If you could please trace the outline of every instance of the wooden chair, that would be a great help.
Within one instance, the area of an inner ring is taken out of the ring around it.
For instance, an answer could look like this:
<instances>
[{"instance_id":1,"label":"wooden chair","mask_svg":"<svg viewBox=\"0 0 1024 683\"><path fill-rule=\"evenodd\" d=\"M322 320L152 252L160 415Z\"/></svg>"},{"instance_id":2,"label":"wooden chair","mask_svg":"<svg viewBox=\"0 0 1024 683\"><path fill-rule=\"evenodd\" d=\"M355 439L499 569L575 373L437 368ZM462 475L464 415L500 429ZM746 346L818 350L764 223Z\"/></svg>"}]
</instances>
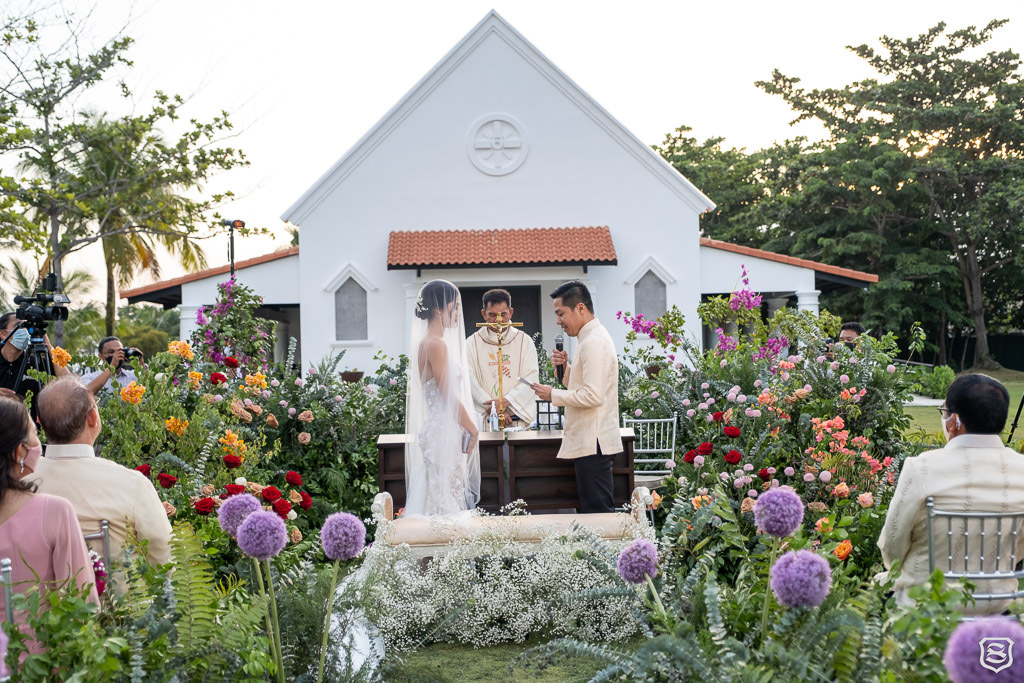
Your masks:
<instances>
[{"instance_id":1,"label":"wooden chair","mask_svg":"<svg viewBox=\"0 0 1024 683\"><path fill-rule=\"evenodd\" d=\"M1024 572L1018 565L1024 558L1017 555L1018 543L1024 540L1024 510L1017 512L957 511L935 508L934 496L926 499L929 551L929 570L940 569L948 582L967 580L976 586L972 594L979 608L984 612L984 603L1013 601L1024 596L1019 582L1024 576Z\"/></svg>"}]
</instances>

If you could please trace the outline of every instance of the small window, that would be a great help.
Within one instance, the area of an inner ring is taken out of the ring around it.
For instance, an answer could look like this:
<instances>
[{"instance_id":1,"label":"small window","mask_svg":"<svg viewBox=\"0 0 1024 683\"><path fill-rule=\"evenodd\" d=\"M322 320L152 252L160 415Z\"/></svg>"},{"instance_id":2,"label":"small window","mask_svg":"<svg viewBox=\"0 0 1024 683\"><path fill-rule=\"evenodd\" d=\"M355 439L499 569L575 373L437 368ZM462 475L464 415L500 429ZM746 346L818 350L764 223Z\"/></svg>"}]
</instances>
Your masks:
<instances>
[{"instance_id":1,"label":"small window","mask_svg":"<svg viewBox=\"0 0 1024 683\"><path fill-rule=\"evenodd\" d=\"M349 276L335 292L335 327L337 340L363 340L368 339L367 311L367 301L366 290Z\"/></svg>"},{"instance_id":2,"label":"small window","mask_svg":"<svg viewBox=\"0 0 1024 683\"><path fill-rule=\"evenodd\" d=\"M649 269L634 285L635 303L635 314L642 314L647 321L655 319L667 312L667 300L666 283Z\"/></svg>"}]
</instances>

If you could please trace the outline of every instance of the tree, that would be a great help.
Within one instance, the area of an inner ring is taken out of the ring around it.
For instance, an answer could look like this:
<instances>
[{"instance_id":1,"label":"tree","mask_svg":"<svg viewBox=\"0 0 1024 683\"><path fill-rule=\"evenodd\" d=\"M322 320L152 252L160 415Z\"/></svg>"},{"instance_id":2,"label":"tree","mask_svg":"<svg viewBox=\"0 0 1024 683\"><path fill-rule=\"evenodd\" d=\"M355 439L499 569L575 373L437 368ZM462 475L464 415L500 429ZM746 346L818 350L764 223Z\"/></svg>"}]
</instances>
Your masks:
<instances>
[{"instance_id":1,"label":"tree","mask_svg":"<svg viewBox=\"0 0 1024 683\"><path fill-rule=\"evenodd\" d=\"M103 239L132 233L136 235L193 237L202 236L204 221L214 231L217 217L208 214L227 195L195 196L214 172L246 163L240 151L219 145L219 138L232 128L225 112L208 123L192 120L177 140L168 144L157 134L162 126L175 126L184 99L157 91L149 113L118 118L118 129L134 154L123 153L124 167L111 176L82 174L79 161L98 146L110 144L109 128L74 109L79 95L100 83L114 66L131 64L126 55L132 39L119 36L91 53L79 53L83 27L70 20L60 22L69 35L48 52L40 24L32 16L8 20L0 50L6 68L0 69L0 154L13 155L30 174L23 176L0 175L0 219L23 248L49 252L59 287L63 285L62 261L67 255ZM170 200L166 188L194 192ZM61 343L62 324L55 325L55 343ZM44 217L43 225L32 220L33 215ZM122 93L131 94L122 83Z\"/></svg>"},{"instance_id":2,"label":"tree","mask_svg":"<svg viewBox=\"0 0 1024 683\"><path fill-rule=\"evenodd\" d=\"M819 119L831 133L825 147L834 152L854 143L871 159L890 157L884 184L874 182L874 169L865 168L852 184L861 198L840 204L870 209L876 222L886 214L886 204L899 210L887 218L911 222L914 244L936 250L941 240L956 271L964 309L976 332L975 367L994 366L988 346L986 312L986 286L1009 268L1019 269L1024 263L1024 158L1024 84L1021 77L1019 56L1012 51L992 52L971 60L964 53L985 43L1005 21L993 21L980 31L972 27L947 33L942 22L917 38L898 40L883 35L880 52L869 46L848 47L877 71L882 80L866 79L838 89L806 90L798 86L799 80L775 71L771 81L757 83L768 92L781 95L798 114L796 120ZM942 271L941 263L930 256L914 259L903 253L910 276L931 279ZM907 213L896 195L917 194L918 215ZM841 241L866 239L863 231L839 237ZM884 254L893 242L883 239L877 246ZM957 298L942 292L936 300L951 302ZM878 197L864 205L865 189Z\"/></svg>"}]
</instances>

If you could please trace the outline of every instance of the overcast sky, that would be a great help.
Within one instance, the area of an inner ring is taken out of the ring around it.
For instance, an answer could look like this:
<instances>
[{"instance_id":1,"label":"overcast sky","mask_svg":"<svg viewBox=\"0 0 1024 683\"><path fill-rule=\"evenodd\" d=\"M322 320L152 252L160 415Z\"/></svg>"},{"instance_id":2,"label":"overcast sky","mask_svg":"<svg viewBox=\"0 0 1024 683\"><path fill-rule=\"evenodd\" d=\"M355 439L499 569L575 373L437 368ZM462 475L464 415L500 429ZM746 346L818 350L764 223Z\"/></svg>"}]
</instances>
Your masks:
<instances>
[{"instance_id":1,"label":"overcast sky","mask_svg":"<svg viewBox=\"0 0 1024 683\"><path fill-rule=\"evenodd\" d=\"M1020 0L822 2L753 2L498 0L275 2L228 0L102 0L93 11L88 30L95 40L105 40L123 24L136 42L130 53L135 65L123 74L134 93L134 107L144 111L155 88L189 97L184 116L208 119L223 109L229 111L238 135L229 143L247 153L251 167L221 175L211 189L231 188L240 198L221 213L278 232L278 241L250 240L237 244L237 259L259 255L287 243L279 216L493 8L642 141L654 145L678 125L690 125L699 139L723 135L727 145L755 149L800 133L814 135L814 129L795 130L788 125L792 115L780 98L766 95L753 84L777 68L813 87L839 86L870 73L844 46L875 42L883 34L904 38L919 35L941 20L952 27L981 26L994 18L1010 18L988 49L1024 50L1024 3ZM117 113L124 105L106 92L82 100L81 105ZM212 266L226 262L226 238L206 247ZM82 15L95 3L68 0L63 6Z\"/></svg>"}]
</instances>

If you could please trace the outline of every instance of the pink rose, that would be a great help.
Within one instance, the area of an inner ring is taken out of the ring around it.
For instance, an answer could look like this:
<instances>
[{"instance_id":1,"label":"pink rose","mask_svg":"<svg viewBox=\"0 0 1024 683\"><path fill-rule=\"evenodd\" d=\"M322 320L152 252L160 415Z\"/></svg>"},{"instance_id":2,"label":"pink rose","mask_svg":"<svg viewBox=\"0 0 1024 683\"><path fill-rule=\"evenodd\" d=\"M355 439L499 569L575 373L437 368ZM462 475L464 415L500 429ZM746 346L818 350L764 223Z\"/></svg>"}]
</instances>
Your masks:
<instances>
[{"instance_id":1,"label":"pink rose","mask_svg":"<svg viewBox=\"0 0 1024 683\"><path fill-rule=\"evenodd\" d=\"M886 371L891 374L895 373L896 369L895 365L890 364L886 366Z\"/></svg>"},{"instance_id":2,"label":"pink rose","mask_svg":"<svg viewBox=\"0 0 1024 683\"><path fill-rule=\"evenodd\" d=\"M639 418L642 414L642 410L640 409L636 409L634 413L635 417Z\"/></svg>"},{"instance_id":3,"label":"pink rose","mask_svg":"<svg viewBox=\"0 0 1024 683\"><path fill-rule=\"evenodd\" d=\"M842 374L839 379L842 384L847 384L850 380L849 376L845 374Z\"/></svg>"},{"instance_id":4,"label":"pink rose","mask_svg":"<svg viewBox=\"0 0 1024 683\"><path fill-rule=\"evenodd\" d=\"M300 387L304 386L304 380L301 378L296 378L294 382L295 386Z\"/></svg>"}]
</instances>

